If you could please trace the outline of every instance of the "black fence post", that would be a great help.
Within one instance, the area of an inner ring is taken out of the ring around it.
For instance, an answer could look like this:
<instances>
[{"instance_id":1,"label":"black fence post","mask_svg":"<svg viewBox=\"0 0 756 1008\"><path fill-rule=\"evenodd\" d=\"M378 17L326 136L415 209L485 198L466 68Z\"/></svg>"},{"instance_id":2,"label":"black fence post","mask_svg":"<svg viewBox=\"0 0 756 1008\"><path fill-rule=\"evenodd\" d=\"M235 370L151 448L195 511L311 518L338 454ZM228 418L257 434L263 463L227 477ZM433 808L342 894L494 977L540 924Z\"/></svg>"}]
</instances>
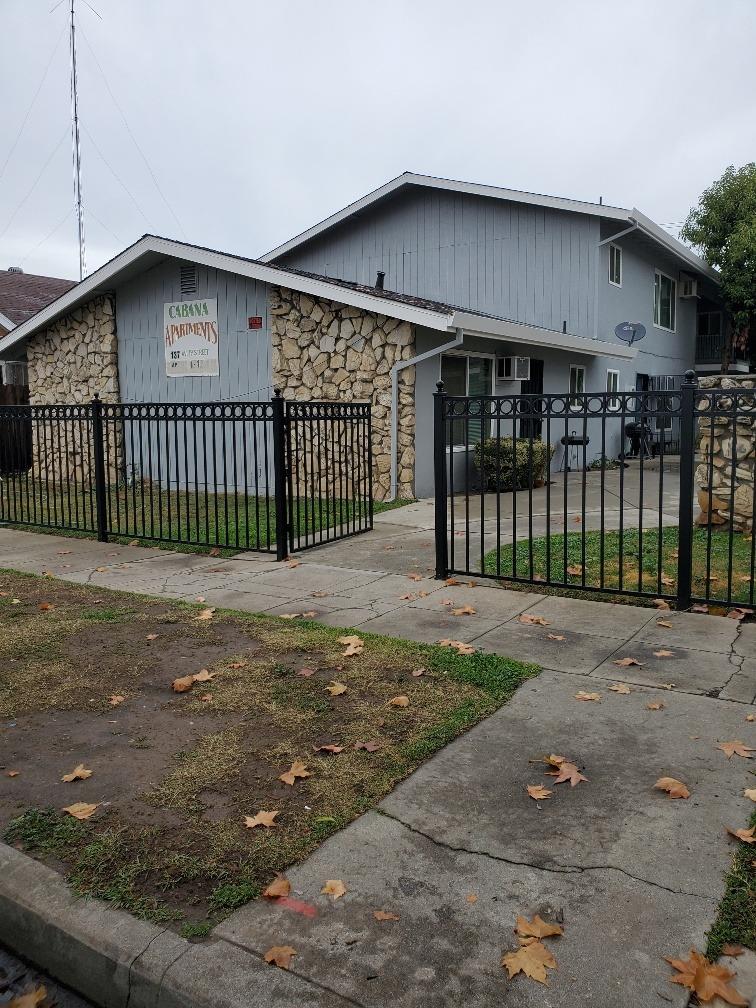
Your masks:
<instances>
[{"instance_id":1,"label":"black fence post","mask_svg":"<svg viewBox=\"0 0 756 1008\"><path fill-rule=\"evenodd\" d=\"M285 402L280 389L276 388L272 402L274 479L276 534L276 560L281 561L287 558L289 546L288 510L287 499L287 463Z\"/></svg>"},{"instance_id":2,"label":"black fence post","mask_svg":"<svg viewBox=\"0 0 756 1008\"><path fill-rule=\"evenodd\" d=\"M693 523L696 419L695 415L696 393L698 386L698 380L693 370L687 370L681 386L680 417L680 474L678 540L677 603L678 610L687 610L691 604L693 567Z\"/></svg>"},{"instance_id":3,"label":"black fence post","mask_svg":"<svg viewBox=\"0 0 756 1008\"><path fill-rule=\"evenodd\" d=\"M434 482L435 504L435 527L436 579L446 579L448 575L448 551L447 506L448 497L445 426L444 410L446 397L443 382L439 381L434 396Z\"/></svg>"},{"instance_id":4,"label":"black fence post","mask_svg":"<svg viewBox=\"0 0 756 1008\"><path fill-rule=\"evenodd\" d=\"M96 527L98 542L108 542L108 526L107 493L105 473L104 428L102 414L103 403L96 393L91 401L93 453L94 469L96 518Z\"/></svg>"}]
</instances>

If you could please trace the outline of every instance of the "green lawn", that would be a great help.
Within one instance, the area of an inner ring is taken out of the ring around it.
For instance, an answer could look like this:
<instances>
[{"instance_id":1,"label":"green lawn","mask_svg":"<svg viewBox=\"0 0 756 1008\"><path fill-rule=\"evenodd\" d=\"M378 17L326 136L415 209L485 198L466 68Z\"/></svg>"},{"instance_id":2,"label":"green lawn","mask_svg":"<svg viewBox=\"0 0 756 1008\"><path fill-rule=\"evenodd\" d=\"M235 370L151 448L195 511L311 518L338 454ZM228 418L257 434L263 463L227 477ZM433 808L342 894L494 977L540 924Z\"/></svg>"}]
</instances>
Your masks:
<instances>
[{"instance_id":1,"label":"green lawn","mask_svg":"<svg viewBox=\"0 0 756 1008\"><path fill-rule=\"evenodd\" d=\"M198 549L215 546L227 549L269 549L276 544L275 500L243 494L217 494L186 491L158 492L157 486L137 485L111 490L108 495L110 537L114 541L140 540L163 542ZM82 485L26 485L23 479L0 487L0 522L19 527L50 528L61 533L91 536L96 528L94 493ZM297 508L297 537L340 526L365 527L369 522L366 501L300 497ZM406 500L373 503L374 513L404 505Z\"/></svg>"},{"instance_id":2,"label":"green lawn","mask_svg":"<svg viewBox=\"0 0 756 1008\"><path fill-rule=\"evenodd\" d=\"M596 589L605 588L674 596L676 591L678 528L668 527L661 530L654 528L643 533L642 540L637 530L601 532L575 532L519 541L514 548L508 545L487 553L484 563L485 572L505 578L515 576ZM752 540L742 535L729 536L726 532L712 531L710 550L707 529L696 529L693 538L693 596L705 597L708 577L712 599L726 600L728 596L728 574L730 545L732 541L732 575L730 587L732 601L753 604ZM667 583L659 582L659 571Z\"/></svg>"}]
</instances>

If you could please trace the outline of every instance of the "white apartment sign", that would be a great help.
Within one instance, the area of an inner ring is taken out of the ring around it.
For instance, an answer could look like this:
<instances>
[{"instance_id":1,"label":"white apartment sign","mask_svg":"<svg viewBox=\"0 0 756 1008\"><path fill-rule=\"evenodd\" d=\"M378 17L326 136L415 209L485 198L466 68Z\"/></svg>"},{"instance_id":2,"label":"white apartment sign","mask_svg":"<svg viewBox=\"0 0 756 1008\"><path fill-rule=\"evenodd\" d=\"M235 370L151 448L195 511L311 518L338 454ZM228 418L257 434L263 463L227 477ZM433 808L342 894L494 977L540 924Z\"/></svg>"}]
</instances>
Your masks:
<instances>
[{"instance_id":1,"label":"white apartment sign","mask_svg":"<svg viewBox=\"0 0 756 1008\"><path fill-rule=\"evenodd\" d=\"M198 299L164 304L164 336L166 376L171 377L198 376L219 376L219 340L216 299Z\"/></svg>"}]
</instances>

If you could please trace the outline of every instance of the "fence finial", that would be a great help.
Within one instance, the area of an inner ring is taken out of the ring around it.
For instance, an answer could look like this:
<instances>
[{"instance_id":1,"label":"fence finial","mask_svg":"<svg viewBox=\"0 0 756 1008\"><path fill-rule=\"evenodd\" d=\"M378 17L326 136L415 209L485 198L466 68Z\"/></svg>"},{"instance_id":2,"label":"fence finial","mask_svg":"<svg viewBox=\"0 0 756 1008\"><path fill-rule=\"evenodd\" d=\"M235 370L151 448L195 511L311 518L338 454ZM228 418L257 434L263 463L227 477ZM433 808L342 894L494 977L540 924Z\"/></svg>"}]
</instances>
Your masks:
<instances>
[{"instance_id":1,"label":"fence finial","mask_svg":"<svg viewBox=\"0 0 756 1008\"><path fill-rule=\"evenodd\" d=\"M278 398L282 397L282 391L280 387L275 387L274 390L274 395L277 399Z\"/></svg>"},{"instance_id":2,"label":"fence finial","mask_svg":"<svg viewBox=\"0 0 756 1008\"><path fill-rule=\"evenodd\" d=\"M444 382L440 380L436 384L436 388L438 393L440 394L444 392Z\"/></svg>"},{"instance_id":3,"label":"fence finial","mask_svg":"<svg viewBox=\"0 0 756 1008\"><path fill-rule=\"evenodd\" d=\"M693 369L687 369L684 375L684 382L687 384L691 384L698 385L698 377Z\"/></svg>"}]
</instances>

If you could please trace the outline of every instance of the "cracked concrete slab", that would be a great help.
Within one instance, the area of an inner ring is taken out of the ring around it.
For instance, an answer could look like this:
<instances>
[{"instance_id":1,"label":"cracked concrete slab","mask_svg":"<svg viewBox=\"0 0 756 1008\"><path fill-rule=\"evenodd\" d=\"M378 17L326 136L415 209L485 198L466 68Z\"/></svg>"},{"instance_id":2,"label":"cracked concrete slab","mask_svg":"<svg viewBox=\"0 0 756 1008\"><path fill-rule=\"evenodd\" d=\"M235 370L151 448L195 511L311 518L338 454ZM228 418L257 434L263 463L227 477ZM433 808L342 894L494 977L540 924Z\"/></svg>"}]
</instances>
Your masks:
<instances>
[{"instance_id":1,"label":"cracked concrete slab","mask_svg":"<svg viewBox=\"0 0 756 1008\"><path fill-rule=\"evenodd\" d=\"M436 643L442 639L448 638L464 641L471 641L495 627L498 621L482 619L476 616L458 617L451 616L444 610L436 612L425 609L405 607L367 621L362 626L364 631L428 643Z\"/></svg>"},{"instance_id":2,"label":"cracked concrete slab","mask_svg":"<svg viewBox=\"0 0 756 1008\"><path fill-rule=\"evenodd\" d=\"M738 668L731 663L729 654L690 650L677 646L650 644L637 641L631 641L620 646L600 665L591 674L604 679L622 679L627 682L659 687L664 684L673 684L678 690L690 693L701 693L718 692L727 684ZM642 666L619 667L613 663L629 656L640 662Z\"/></svg>"},{"instance_id":3,"label":"cracked concrete slab","mask_svg":"<svg viewBox=\"0 0 756 1008\"><path fill-rule=\"evenodd\" d=\"M663 647L673 645L713 652L719 651L729 653L738 634L738 621L698 613L655 611L652 618L630 639L629 644L639 641ZM665 623L671 623L671 627L659 626L659 620Z\"/></svg>"},{"instance_id":4,"label":"cracked concrete slab","mask_svg":"<svg viewBox=\"0 0 756 1008\"><path fill-rule=\"evenodd\" d=\"M497 627L474 639L475 646L486 652L500 654L526 662L533 662L545 668L586 675L603 662L621 642L622 638L597 637L573 632L561 626L526 626L516 622L511 622ZM533 611L540 611L540 603Z\"/></svg>"},{"instance_id":5,"label":"cracked concrete slab","mask_svg":"<svg viewBox=\"0 0 756 1008\"><path fill-rule=\"evenodd\" d=\"M656 611L635 606L611 606L604 602L556 596L549 596L528 607L528 613L542 615L551 624L558 627L566 627L575 632L602 637L627 637L641 630L655 614Z\"/></svg>"}]
</instances>

